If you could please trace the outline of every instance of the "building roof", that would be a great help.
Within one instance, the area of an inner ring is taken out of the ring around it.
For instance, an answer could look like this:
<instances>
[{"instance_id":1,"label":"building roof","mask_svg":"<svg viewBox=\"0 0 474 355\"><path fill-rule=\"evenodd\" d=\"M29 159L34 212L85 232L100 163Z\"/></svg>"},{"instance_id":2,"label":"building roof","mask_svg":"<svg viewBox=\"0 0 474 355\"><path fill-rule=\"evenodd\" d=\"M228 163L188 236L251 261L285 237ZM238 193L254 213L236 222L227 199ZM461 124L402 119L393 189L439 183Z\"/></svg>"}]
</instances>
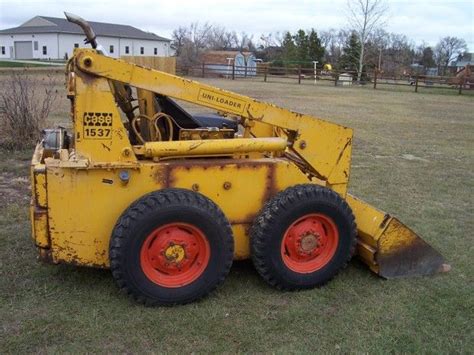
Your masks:
<instances>
[{"instance_id":1,"label":"building roof","mask_svg":"<svg viewBox=\"0 0 474 355\"><path fill-rule=\"evenodd\" d=\"M65 19L45 16L36 16L17 27L8 29L0 30L0 34L17 34L56 33L79 34L83 34L82 29L77 25L69 22ZM97 36L102 36L127 38L162 41L170 41L169 39L162 37L150 32L143 31L131 26L127 25L114 24L98 22L88 21Z\"/></svg>"}]
</instances>

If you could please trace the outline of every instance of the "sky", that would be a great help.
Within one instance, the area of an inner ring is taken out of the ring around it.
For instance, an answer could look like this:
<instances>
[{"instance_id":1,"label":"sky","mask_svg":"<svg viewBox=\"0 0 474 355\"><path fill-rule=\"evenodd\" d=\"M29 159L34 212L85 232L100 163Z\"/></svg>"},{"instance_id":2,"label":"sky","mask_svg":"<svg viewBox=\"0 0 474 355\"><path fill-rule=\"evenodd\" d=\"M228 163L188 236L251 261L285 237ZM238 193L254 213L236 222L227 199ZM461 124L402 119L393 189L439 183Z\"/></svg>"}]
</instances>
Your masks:
<instances>
[{"instance_id":1,"label":"sky","mask_svg":"<svg viewBox=\"0 0 474 355\"><path fill-rule=\"evenodd\" d=\"M131 1L119 0L83 0L79 1L75 0L0 0L0 29L15 27L37 15L56 17L63 17L63 11L71 12L91 21L126 24L170 38L173 30L180 26L186 26L193 22L217 24L239 33L243 31L254 35L257 40L262 33L292 31L314 28L319 31L334 28L348 28L347 15L347 0L328 0L324 1L314 0L241 0L237 1L199 0L168 1L154 0ZM441 37L454 36L465 39L471 52L474 52L474 0L385 0L389 8L384 27L386 31L403 34L410 38L417 45L424 41L433 47Z\"/></svg>"}]
</instances>

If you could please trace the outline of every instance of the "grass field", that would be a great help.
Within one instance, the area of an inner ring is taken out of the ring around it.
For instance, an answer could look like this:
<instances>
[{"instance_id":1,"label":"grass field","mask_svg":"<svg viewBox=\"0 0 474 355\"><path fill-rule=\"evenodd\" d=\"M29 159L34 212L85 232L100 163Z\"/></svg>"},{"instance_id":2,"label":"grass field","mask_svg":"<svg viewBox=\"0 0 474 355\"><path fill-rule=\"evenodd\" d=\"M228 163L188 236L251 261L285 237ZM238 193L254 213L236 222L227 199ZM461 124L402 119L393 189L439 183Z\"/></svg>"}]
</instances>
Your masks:
<instances>
[{"instance_id":1,"label":"grass field","mask_svg":"<svg viewBox=\"0 0 474 355\"><path fill-rule=\"evenodd\" d=\"M397 215L443 254L452 266L452 272L429 277L385 281L375 276L362 264L355 260L335 279L324 288L289 294L271 289L260 279L249 262L236 262L225 284L209 297L197 303L171 308L147 308L135 304L118 292L108 271L73 267L44 265L37 262L28 220L28 165L31 152L1 153L0 160L0 348L2 353L48 352L119 352L123 353L156 352L188 353L193 352L245 352L404 353L408 352L449 353L471 353L474 348L474 279L473 274L474 230L474 99L468 96L443 95L354 88L220 80L207 80L207 82L305 113L328 119L355 128L355 140L350 192L381 208ZM51 123L68 122L68 103L61 85L62 97L51 117Z\"/></svg>"}]
</instances>

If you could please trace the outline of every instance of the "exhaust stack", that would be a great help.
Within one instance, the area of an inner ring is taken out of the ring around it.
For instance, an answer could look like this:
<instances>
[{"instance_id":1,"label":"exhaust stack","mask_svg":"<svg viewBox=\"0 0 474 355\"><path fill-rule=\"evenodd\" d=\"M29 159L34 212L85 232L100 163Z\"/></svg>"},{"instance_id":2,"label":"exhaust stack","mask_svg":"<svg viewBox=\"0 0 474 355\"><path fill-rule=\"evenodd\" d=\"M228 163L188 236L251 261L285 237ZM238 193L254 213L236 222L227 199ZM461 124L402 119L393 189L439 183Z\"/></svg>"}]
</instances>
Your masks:
<instances>
[{"instance_id":1,"label":"exhaust stack","mask_svg":"<svg viewBox=\"0 0 474 355\"><path fill-rule=\"evenodd\" d=\"M86 36L85 43L91 45L93 49L97 49L98 52L104 55L108 55L107 54L103 47L98 43L96 39L96 35L94 31L88 22L79 16L66 12L64 12L66 19L70 22L76 24L81 27L83 31Z\"/></svg>"}]
</instances>

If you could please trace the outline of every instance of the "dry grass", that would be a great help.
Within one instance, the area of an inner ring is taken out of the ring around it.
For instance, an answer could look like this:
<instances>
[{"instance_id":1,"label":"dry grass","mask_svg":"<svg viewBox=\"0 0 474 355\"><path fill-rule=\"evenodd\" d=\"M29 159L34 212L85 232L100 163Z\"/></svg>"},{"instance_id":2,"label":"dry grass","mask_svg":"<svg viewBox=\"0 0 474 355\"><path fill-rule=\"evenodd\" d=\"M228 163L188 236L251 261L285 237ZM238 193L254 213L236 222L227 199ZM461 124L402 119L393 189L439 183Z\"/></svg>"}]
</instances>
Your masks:
<instances>
[{"instance_id":1,"label":"dry grass","mask_svg":"<svg viewBox=\"0 0 474 355\"><path fill-rule=\"evenodd\" d=\"M468 96L424 94L353 88L220 80L205 80L210 83L302 112L325 118L355 128L355 137L351 191L360 197L398 216L444 254L454 268L450 273L432 277L385 281L371 274L365 266L355 261L332 282L322 289L295 293L283 293L269 288L259 278L250 263L236 263L223 287L204 301L182 307L150 309L135 305L117 292L108 271L61 266L36 264L27 217L27 184L14 178L27 176L27 153L1 154L0 169L7 180L0 181L2 201L0 216L0 312L1 322L0 349L4 352L235 352L365 352L369 353L402 352L469 353L474 347L472 320L474 316L474 279L472 275L473 236L474 142L474 100ZM54 122L67 122L68 105L66 99L54 111ZM5 197L5 188L13 190L17 198Z\"/></svg>"}]
</instances>

